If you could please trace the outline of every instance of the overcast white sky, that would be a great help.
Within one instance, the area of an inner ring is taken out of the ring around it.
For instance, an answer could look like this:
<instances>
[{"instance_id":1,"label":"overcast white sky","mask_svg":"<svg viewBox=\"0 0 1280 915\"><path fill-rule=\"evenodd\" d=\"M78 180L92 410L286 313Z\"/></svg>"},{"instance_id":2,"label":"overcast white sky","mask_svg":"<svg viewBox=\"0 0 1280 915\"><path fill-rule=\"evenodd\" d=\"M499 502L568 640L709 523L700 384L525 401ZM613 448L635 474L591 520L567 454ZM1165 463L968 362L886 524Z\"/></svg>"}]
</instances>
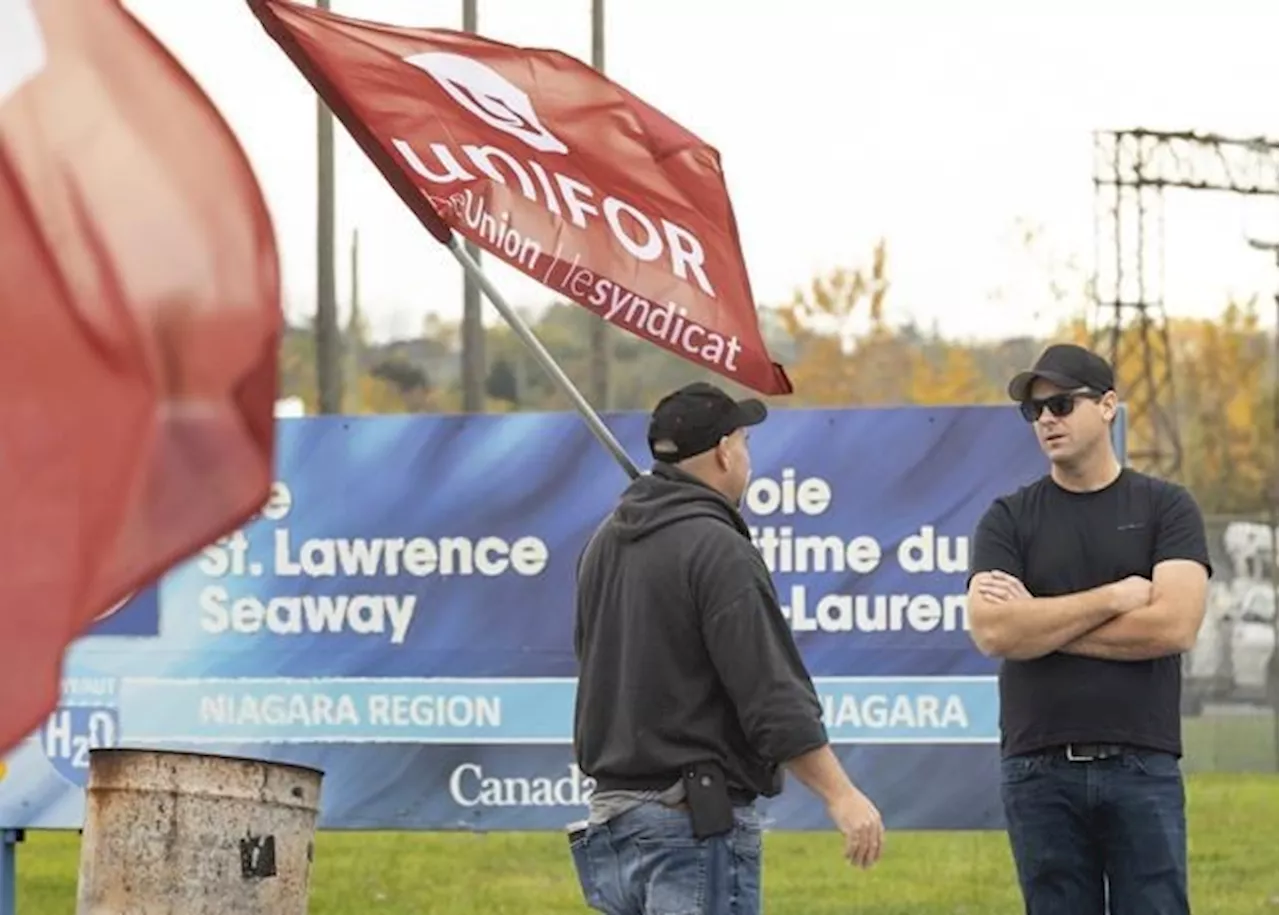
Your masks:
<instances>
[{"instance_id":1,"label":"overcast white sky","mask_svg":"<svg viewBox=\"0 0 1280 915\"><path fill-rule=\"evenodd\" d=\"M781 302L817 271L865 261L878 235L889 240L892 319L908 316L964 337L1044 331L1054 320L1043 277L1013 239L1018 218L1045 225L1052 250L1089 266L1093 255L1092 137L1094 128L1191 129L1245 136L1280 134L1280 110L1275 97L1280 23L1274 0L1217 0L1209 4L1172 0L927 2L922 0L610 0L607 11L607 70L610 76L716 146L722 154L757 302ZM240 0L125 0L126 5L179 57L215 101L245 146L263 185L278 230L290 315L313 308L315 261L314 94ZM428 310L455 317L461 306L460 268L419 225L338 125L339 290L342 309L347 307L346 249L352 228L360 230L362 302L377 338L416 335ZM1276 239L1276 198L1248 202L1201 193L1177 192L1167 204L1166 298L1174 314L1214 313L1229 291L1273 293L1275 261L1245 245L1246 232ZM481 33L514 44L552 47L590 59L590 0L478 0ZM461 0L334 0L335 10L349 16L421 26L461 27ZM517 306L545 305L551 295L513 271L487 261L500 286Z\"/></svg>"}]
</instances>

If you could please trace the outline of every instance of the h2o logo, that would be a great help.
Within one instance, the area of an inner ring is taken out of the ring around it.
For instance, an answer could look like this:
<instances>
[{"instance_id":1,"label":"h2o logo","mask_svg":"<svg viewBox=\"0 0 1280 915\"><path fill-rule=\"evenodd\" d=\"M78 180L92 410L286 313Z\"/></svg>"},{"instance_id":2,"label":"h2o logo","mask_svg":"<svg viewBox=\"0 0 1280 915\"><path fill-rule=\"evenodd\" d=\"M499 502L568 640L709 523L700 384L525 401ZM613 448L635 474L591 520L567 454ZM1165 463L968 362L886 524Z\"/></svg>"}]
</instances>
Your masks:
<instances>
[{"instance_id":1,"label":"h2o logo","mask_svg":"<svg viewBox=\"0 0 1280 915\"><path fill-rule=\"evenodd\" d=\"M91 750L113 748L119 745L119 722L117 708L105 706L58 707L46 720L40 734L40 739L45 755L57 773L69 783L81 787L86 786L89 766L89 754Z\"/></svg>"},{"instance_id":2,"label":"h2o logo","mask_svg":"<svg viewBox=\"0 0 1280 915\"><path fill-rule=\"evenodd\" d=\"M426 52L403 58L406 62L426 72L461 106L493 128L503 131L541 152L568 153L568 147L541 123L528 94L486 65L466 57L444 52Z\"/></svg>"}]
</instances>

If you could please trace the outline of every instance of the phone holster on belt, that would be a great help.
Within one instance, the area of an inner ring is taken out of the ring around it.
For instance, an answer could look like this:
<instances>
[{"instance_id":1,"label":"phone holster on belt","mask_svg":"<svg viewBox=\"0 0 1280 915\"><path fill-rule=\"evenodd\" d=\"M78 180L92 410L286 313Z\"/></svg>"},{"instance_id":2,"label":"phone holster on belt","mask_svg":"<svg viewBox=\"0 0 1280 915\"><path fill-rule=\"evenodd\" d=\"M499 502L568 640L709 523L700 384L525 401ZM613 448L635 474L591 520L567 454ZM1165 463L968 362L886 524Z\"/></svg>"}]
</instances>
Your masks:
<instances>
[{"instance_id":1,"label":"phone holster on belt","mask_svg":"<svg viewBox=\"0 0 1280 915\"><path fill-rule=\"evenodd\" d=\"M734 810L723 771L716 763L705 762L684 766L682 777L695 837L701 839L723 834L731 830L734 824Z\"/></svg>"}]
</instances>

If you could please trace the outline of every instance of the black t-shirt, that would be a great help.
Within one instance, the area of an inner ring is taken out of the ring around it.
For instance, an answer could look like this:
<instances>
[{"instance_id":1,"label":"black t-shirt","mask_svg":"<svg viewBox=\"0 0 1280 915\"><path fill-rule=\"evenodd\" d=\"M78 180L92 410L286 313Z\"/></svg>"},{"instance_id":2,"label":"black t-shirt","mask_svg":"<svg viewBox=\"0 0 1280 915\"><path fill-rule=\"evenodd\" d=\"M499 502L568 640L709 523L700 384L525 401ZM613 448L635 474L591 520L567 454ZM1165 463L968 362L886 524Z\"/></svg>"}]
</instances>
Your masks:
<instances>
[{"instance_id":1,"label":"black t-shirt","mask_svg":"<svg viewBox=\"0 0 1280 915\"><path fill-rule=\"evenodd\" d=\"M999 570L1019 578L1033 597L1050 597L1085 591L1135 575L1150 578L1155 564L1172 558L1200 561L1211 571L1202 516L1192 496L1179 485L1125 468L1114 482L1100 491L1077 493L1059 487L1048 475L993 502L978 524L973 541L971 573ZM1002 754L1011 756L1068 743L1103 742L1128 744L1181 754L1181 660L1179 654L1145 661L1114 661L1054 652L1033 660L1003 660L999 681Z\"/></svg>"}]
</instances>

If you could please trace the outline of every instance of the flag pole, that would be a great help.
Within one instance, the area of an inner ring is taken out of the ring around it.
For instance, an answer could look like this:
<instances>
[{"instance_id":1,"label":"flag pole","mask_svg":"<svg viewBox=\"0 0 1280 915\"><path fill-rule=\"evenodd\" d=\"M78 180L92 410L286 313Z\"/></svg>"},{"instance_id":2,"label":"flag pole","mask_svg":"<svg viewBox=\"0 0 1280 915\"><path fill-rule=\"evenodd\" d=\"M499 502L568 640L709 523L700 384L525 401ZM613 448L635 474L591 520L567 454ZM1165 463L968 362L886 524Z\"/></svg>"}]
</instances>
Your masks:
<instances>
[{"instance_id":1,"label":"flag pole","mask_svg":"<svg viewBox=\"0 0 1280 915\"><path fill-rule=\"evenodd\" d=\"M631 479L637 478L642 474L620 443L527 325L511 307L461 242L456 232L451 232L447 246L462 266L467 275L473 279L553 380L568 397L585 420L591 431L618 462Z\"/></svg>"}]
</instances>

